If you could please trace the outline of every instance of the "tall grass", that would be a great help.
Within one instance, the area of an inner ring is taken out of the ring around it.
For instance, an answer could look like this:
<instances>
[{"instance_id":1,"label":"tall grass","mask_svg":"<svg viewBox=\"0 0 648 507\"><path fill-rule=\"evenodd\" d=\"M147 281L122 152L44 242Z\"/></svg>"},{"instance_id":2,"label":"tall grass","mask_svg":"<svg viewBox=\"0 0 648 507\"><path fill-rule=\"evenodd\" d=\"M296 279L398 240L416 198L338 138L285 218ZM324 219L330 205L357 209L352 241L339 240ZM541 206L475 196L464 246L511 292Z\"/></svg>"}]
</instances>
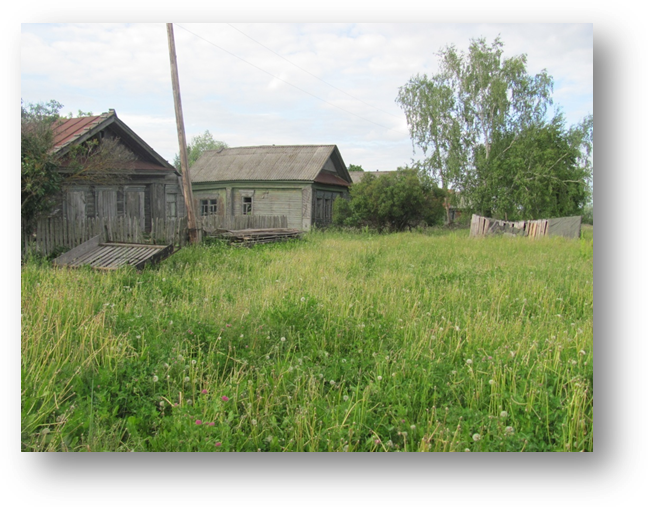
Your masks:
<instances>
[{"instance_id":1,"label":"tall grass","mask_svg":"<svg viewBox=\"0 0 648 507\"><path fill-rule=\"evenodd\" d=\"M216 242L182 250L159 265L139 273L128 268L109 273L86 269L66 270L32 260L22 268L22 450L123 451L593 451L593 250L590 230L583 240L551 238L536 241L499 237L471 240L464 231L431 235L416 233L385 235L313 232L298 242L241 249Z\"/></svg>"}]
</instances>

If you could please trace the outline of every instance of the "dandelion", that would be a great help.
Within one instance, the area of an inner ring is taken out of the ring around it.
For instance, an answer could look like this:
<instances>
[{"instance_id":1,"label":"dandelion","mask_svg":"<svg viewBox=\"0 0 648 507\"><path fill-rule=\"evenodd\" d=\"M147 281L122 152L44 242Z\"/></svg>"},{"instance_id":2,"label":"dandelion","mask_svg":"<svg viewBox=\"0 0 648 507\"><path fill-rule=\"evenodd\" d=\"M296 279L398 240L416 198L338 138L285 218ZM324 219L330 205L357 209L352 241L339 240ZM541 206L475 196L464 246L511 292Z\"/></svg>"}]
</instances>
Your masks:
<instances>
[{"instance_id":1,"label":"dandelion","mask_svg":"<svg viewBox=\"0 0 648 507\"><path fill-rule=\"evenodd\" d=\"M348 401L349 397L348 395L344 395L343 398L343 399L345 402Z\"/></svg>"},{"instance_id":2,"label":"dandelion","mask_svg":"<svg viewBox=\"0 0 648 507\"><path fill-rule=\"evenodd\" d=\"M466 452L470 452L472 451L468 448L467 448L463 451Z\"/></svg>"},{"instance_id":3,"label":"dandelion","mask_svg":"<svg viewBox=\"0 0 648 507\"><path fill-rule=\"evenodd\" d=\"M415 425L411 425L410 428L411 430L415 430L416 428L416 426Z\"/></svg>"},{"instance_id":4,"label":"dandelion","mask_svg":"<svg viewBox=\"0 0 648 507\"><path fill-rule=\"evenodd\" d=\"M222 396L222 398L221 399L226 402L230 400L229 399L227 396Z\"/></svg>"},{"instance_id":5,"label":"dandelion","mask_svg":"<svg viewBox=\"0 0 648 507\"><path fill-rule=\"evenodd\" d=\"M481 440L481 435L477 433L474 433L472 437L473 441L477 442Z\"/></svg>"},{"instance_id":6,"label":"dandelion","mask_svg":"<svg viewBox=\"0 0 648 507\"><path fill-rule=\"evenodd\" d=\"M197 361L196 363L196 360L192 360L191 363L192 365L196 365Z\"/></svg>"},{"instance_id":7,"label":"dandelion","mask_svg":"<svg viewBox=\"0 0 648 507\"><path fill-rule=\"evenodd\" d=\"M301 297L301 302L305 302L306 298L305 297Z\"/></svg>"},{"instance_id":8,"label":"dandelion","mask_svg":"<svg viewBox=\"0 0 648 507\"><path fill-rule=\"evenodd\" d=\"M473 361L471 359L467 359L466 362L467 365L471 365Z\"/></svg>"},{"instance_id":9,"label":"dandelion","mask_svg":"<svg viewBox=\"0 0 648 507\"><path fill-rule=\"evenodd\" d=\"M506 411L502 411L500 414L500 418L506 418L508 417L508 413Z\"/></svg>"},{"instance_id":10,"label":"dandelion","mask_svg":"<svg viewBox=\"0 0 648 507\"><path fill-rule=\"evenodd\" d=\"M496 383L494 379L490 379L489 382L490 385L494 385Z\"/></svg>"},{"instance_id":11,"label":"dandelion","mask_svg":"<svg viewBox=\"0 0 648 507\"><path fill-rule=\"evenodd\" d=\"M155 382L158 382L159 379L158 378L155 374L152 379L154 383Z\"/></svg>"},{"instance_id":12,"label":"dandelion","mask_svg":"<svg viewBox=\"0 0 648 507\"><path fill-rule=\"evenodd\" d=\"M188 399L187 402L188 405L192 405L193 403L194 402L190 399Z\"/></svg>"},{"instance_id":13,"label":"dandelion","mask_svg":"<svg viewBox=\"0 0 648 507\"><path fill-rule=\"evenodd\" d=\"M280 340L281 342L285 342L286 340L286 338L285 337L281 337Z\"/></svg>"},{"instance_id":14,"label":"dandelion","mask_svg":"<svg viewBox=\"0 0 648 507\"><path fill-rule=\"evenodd\" d=\"M251 422L252 425L255 426L257 425L257 421L256 419L252 419Z\"/></svg>"},{"instance_id":15,"label":"dandelion","mask_svg":"<svg viewBox=\"0 0 648 507\"><path fill-rule=\"evenodd\" d=\"M334 385L337 383L333 380L331 380L329 381L330 385Z\"/></svg>"},{"instance_id":16,"label":"dandelion","mask_svg":"<svg viewBox=\"0 0 648 507\"><path fill-rule=\"evenodd\" d=\"M505 429L505 433L508 435L512 435L514 432L515 431L513 427L509 426L508 425Z\"/></svg>"},{"instance_id":17,"label":"dandelion","mask_svg":"<svg viewBox=\"0 0 648 507\"><path fill-rule=\"evenodd\" d=\"M184 382L189 382L190 380L190 378L189 377L185 377L184 380Z\"/></svg>"},{"instance_id":18,"label":"dandelion","mask_svg":"<svg viewBox=\"0 0 648 507\"><path fill-rule=\"evenodd\" d=\"M382 379L382 376L378 376L377 379L379 381L383 380Z\"/></svg>"}]
</instances>

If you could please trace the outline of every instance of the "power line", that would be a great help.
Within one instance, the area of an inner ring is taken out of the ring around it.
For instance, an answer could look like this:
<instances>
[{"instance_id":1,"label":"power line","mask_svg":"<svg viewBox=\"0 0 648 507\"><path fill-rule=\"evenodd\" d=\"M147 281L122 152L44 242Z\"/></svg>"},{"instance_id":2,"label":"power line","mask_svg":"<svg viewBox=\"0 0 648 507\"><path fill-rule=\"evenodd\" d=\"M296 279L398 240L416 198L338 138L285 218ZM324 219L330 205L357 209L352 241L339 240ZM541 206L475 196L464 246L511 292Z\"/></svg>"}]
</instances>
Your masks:
<instances>
[{"instance_id":1,"label":"power line","mask_svg":"<svg viewBox=\"0 0 648 507\"><path fill-rule=\"evenodd\" d=\"M309 92L277 76L233 53L195 33L181 25L177 24L180 28L209 44L248 64L278 80L279 80L308 95L345 112L382 128L389 129L389 127L382 125L347 110Z\"/></svg>"},{"instance_id":2,"label":"power line","mask_svg":"<svg viewBox=\"0 0 648 507\"><path fill-rule=\"evenodd\" d=\"M256 40L233 25L229 23L226 24L236 30L254 42L260 45L277 56L278 56L292 65L327 85L364 104L369 107L373 108L384 113L400 119L401 117L381 109L366 102L352 95L330 83L313 74L307 70L266 46L262 43Z\"/></svg>"}]
</instances>

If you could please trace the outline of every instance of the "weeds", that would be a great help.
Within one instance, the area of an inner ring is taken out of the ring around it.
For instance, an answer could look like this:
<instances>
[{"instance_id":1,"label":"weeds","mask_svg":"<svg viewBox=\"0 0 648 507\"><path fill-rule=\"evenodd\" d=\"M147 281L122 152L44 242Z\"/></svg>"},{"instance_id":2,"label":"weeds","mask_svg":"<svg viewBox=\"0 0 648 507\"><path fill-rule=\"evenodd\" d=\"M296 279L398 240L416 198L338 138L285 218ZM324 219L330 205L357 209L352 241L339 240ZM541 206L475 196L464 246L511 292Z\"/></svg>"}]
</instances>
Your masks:
<instances>
[{"instance_id":1,"label":"weeds","mask_svg":"<svg viewBox=\"0 0 648 507\"><path fill-rule=\"evenodd\" d=\"M577 242L552 237L534 242L519 238L468 239L466 232L379 234L316 231L300 242L241 249L218 242L184 249L161 264L140 273L127 268L112 273L57 269L35 259L22 266L22 449L70 451L587 451L593 450L593 263L588 236Z\"/></svg>"}]
</instances>

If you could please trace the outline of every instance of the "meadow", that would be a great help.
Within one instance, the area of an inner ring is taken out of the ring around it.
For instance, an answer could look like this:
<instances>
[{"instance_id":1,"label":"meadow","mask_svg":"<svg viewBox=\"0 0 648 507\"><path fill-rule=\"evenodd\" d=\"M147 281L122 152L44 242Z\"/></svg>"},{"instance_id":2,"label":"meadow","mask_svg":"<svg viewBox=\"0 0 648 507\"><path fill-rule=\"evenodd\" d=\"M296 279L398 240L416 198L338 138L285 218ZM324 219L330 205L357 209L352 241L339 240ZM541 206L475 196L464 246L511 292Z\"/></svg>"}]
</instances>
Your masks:
<instances>
[{"instance_id":1,"label":"meadow","mask_svg":"<svg viewBox=\"0 0 648 507\"><path fill-rule=\"evenodd\" d=\"M385 235L332 231L307 233L303 240L245 249L215 241L183 249L161 263L140 272L127 268L112 272L58 269L43 259L32 258L21 267L21 449L28 451L593 451L593 230L589 228L580 240L495 237L470 240L466 231L433 230Z\"/></svg>"}]
</instances>

